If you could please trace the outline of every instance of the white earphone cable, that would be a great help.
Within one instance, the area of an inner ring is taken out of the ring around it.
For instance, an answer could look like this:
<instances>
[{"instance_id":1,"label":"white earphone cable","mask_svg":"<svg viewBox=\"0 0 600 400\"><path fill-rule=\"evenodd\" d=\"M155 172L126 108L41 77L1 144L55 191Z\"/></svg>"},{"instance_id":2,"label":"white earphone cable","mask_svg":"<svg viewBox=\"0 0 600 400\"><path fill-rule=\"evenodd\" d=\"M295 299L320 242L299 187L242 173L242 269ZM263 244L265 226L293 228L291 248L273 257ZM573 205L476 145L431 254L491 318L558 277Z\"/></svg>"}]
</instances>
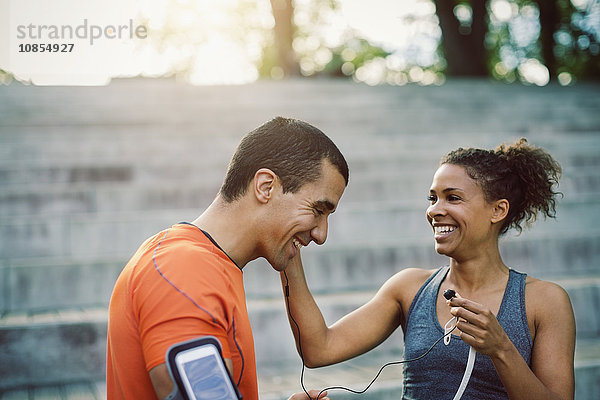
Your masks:
<instances>
[{"instance_id":1,"label":"white earphone cable","mask_svg":"<svg viewBox=\"0 0 600 400\"><path fill-rule=\"evenodd\" d=\"M467 386L471 376L473 369L476 356L476 350L471 346L469 346L469 353L467 362L464 374L458 389L453 399L454 400L460 400ZM453 317L444 325L444 344L449 345L451 338L451 334L449 334L456 326L458 322L458 317ZM454 324L451 323L454 321Z\"/></svg>"}]
</instances>

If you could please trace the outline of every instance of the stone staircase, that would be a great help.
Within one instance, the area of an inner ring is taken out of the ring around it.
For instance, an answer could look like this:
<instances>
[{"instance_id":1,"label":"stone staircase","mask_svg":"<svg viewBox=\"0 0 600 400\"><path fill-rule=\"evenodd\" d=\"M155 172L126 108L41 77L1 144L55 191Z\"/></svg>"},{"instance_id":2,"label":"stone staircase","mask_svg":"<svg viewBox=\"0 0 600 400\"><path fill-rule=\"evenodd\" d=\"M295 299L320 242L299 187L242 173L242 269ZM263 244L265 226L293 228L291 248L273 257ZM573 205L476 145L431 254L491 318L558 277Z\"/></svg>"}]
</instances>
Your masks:
<instances>
[{"instance_id":1,"label":"stone staircase","mask_svg":"<svg viewBox=\"0 0 600 400\"><path fill-rule=\"evenodd\" d=\"M276 115L297 117L313 123L333 138L350 163L350 183L337 211L331 218L327 244L303 249L308 279L328 323L366 302L387 278L407 266L436 267L447 262L433 251L431 235L424 218L427 191L440 156L459 146L491 147L523 136L552 153L563 166L562 198L556 220L542 220L519 236L508 236L501 243L505 263L532 275L560 283L570 294L577 320L576 400L600 399L600 228L595 219L600 216L600 86L595 84L537 87L515 86L479 80L452 81L441 87L369 87L342 80L307 80L259 83L244 86L194 87L168 80L116 80L108 87L38 87L15 85L0 87L0 395L1 399L104 399L106 308L114 280L131 254L146 237L176 222L193 220L213 199L235 146L243 134ZM300 363L287 322L278 276L264 260L257 260L245 268L245 282L255 339L261 400L282 399L299 390ZM361 390L386 362L402 359L402 334L398 331L376 350L343 364L305 372L307 388L342 385ZM359 396L332 391L333 398L398 399L401 392L402 366L390 366L367 393Z\"/></svg>"}]
</instances>

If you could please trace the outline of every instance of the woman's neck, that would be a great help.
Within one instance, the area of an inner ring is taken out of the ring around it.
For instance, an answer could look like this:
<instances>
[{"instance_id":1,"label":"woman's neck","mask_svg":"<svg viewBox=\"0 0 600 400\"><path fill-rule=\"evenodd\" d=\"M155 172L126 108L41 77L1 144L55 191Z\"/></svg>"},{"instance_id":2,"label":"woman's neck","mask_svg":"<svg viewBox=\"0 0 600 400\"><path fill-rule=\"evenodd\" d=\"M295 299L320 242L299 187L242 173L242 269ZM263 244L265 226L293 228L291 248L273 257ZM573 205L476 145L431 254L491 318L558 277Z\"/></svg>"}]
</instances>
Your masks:
<instances>
[{"instance_id":1,"label":"woman's neck","mask_svg":"<svg viewBox=\"0 0 600 400\"><path fill-rule=\"evenodd\" d=\"M475 258L464 260L457 260L451 257L450 267L450 271L446 279L463 297L467 297L472 294L482 291L492 290L497 286L502 288L506 285L506 281L509 273L509 269L502 260L498 251L494 253L486 254Z\"/></svg>"}]
</instances>

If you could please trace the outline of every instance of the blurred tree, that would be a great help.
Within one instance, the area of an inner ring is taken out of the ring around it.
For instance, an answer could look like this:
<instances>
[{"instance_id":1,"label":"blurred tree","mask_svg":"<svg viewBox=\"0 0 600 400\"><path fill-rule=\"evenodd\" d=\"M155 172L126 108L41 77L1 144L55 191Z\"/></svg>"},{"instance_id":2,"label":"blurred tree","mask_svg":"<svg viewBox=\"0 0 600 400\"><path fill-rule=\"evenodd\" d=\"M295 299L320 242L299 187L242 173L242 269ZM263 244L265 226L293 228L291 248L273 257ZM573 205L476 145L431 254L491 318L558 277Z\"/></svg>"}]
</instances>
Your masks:
<instances>
[{"instance_id":1,"label":"blurred tree","mask_svg":"<svg viewBox=\"0 0 600 400\"><path fill-rule=\"evenodd\" d=\"M277 59L279 67L282 69L284 76L296 76L300 75L300 68L293 49L293 44L295 29L293 22L294 7L291 0L270 0L274 19L275 21L274 30L275 42L277 50Z\"/></svg>"},{"instance_id":2,"label":"blurred tree","mask_svg":"<svg viewBox=\"0 0 600 400\"><path fill-rule=\"evenodd\" d=\"M332 57L323 70L324 74L341 77L346 76L350 76L360 67L375 59L384 59L391 54L377 46L374 46L366 40L358 37L354 37L349 40L344 42L342 45L332 49Z\"/></svg>"},{"instance_id":3,"label":"blurred tree","mask_svg":"<svg viewBox=\"0 0 600 400\"><path fill-rule=\"evenodd\" d=\"M555 44L554 35L560 27L560 3L566 3L563 1L533 0L539 9L540 31L539 41L540 43L542 60L549 71L549 76L551 80L555 79L558 75L558 65L554 50ZM570 5L570 1L566 1Z\"/></svg>"},{"instance_id":4,"label":"blurred tree","mask_svg":"<svg viewBox=\"0 0 600 400\"><path fill-rule=\"evenodd\" d=\"M547 70L549 80L554 80L564 72L587 78L598 78L600 71L598 44L598 36L589 20L594 8L599 6L597 0L578 1L588 7L582 11L573 6L573 0L511 0L503 2L517 13L508 20L501 23L491 21L491 0L433 0L442 33L441 51L447 63L446 75L451 76L485 76L489 75L514 80L520 73L517 69L520 63L530 60L539 60ZM537 15L534 21L528 22L539 27L539 34L532 42L526 43L514 37L514 20L520 18L520 10L531 10L533 6ZM517 59L515 66L509 62L497 68L505 59L506 52L511 52ZM562 37L562 42L557 42L557 37ZM589 23L581 23L585 19Z\"/></svg>"},{"instance_id":5,"label":"blurred tree","mask_svg":"<svg viewBox=\"0 0 600 400\"><path fill-rule=\"evenodd\" d=\"M566 85L578 78L600 78L600 0L415 0L418 6L402 16L392 16L410 32L403 48L391 47L386 48L371 42L348 26L341 9L341 0L236 0L220 3L218 8L211 0L165 0L159 23L150 24L150 39L146 43L155 46L155 54L169 54L169 61L156 75L173 75L187 79L204 76L211 63L228 58L231 65L247 64L247 80L263 77L277 79L289 76L348 76L359 81L399 84L414 82L425 84L442 82L445 76L489 76L510 82L518 80L530 83L545 84L553 78ZM230 58L235 53L246 53L237 59ZM224 75L223 67L212 68ZM371 9L365 1L365 14ZM199 51L212 45L207 53Z\"/></svg>"},{"instance_id":6,"label":"blurred tree","mask_svg":"<svg viewBox=\"0 0 600 400\"><path fill-rule=\"evenodd\" d=\"M446 74L450 76L489 76L486 60L485 38L487 31L487 0L474 0L458 2L451 0L434 0L442 34L442 51L447 63Z\"/></svg>"},{"instance_id":7,"label":"blurred tree","mask_svg":"<svg viewBox=\"0 0 600 400\"><path fill-rule=\"evenodd\" d=\"M288 76L346 76L369 84L417 82L421 84L442 83L446 76L489 76L509 82L520 81L544 85L551 79L558 79L561 84L568 84L577 78L600 78L600 0L414 0L415 7L406 7L407 12L388 16L403 26L406 38L379 45L367 40L363 34L350 28L341 8L342 0L232 0L216 4L209 0L164 0L161 11L144 17L143 21L150 27L149 39L143 44L152 48L147 51L159 61L164 54L164 62L153 63L152 76L173 75L191 81L204 82L204 77L212 74L226 82L227 74L233 76L243 69L245 76L240 81L251 81L259 77L278 79ZM365 13L370 12L368 4L364 3Z\"/></svg>"},{"instance_id":8,"label":"blurred tree","mask_svg":"<svg viewBox=\"0 0 600 400\"><path fill-rule=\"evenodd\" d=\"M342 23L336 23L341 17L340 4L339 0L270 0L274 24L270 37L263 44L262 57L258 66L260 76L278 79L285 77L298 75L307 76L325 75L332 76L352 76L354 72L363 65L376 58L384 58L390 54L379 47L372 44ZM341 31L335 30L343 26Z\"/></svg>"},{"instance_id":9,"label":"blurred tree","mask_svg":"<svg viewBox=\"0 0 600 400\"><path fill-rule=\"evenodd\" d=\"M580 79L600 79L600 0L558 0L560 20L559 25L554 34L555 44L554 51L558 65L557 69L559 80L561 74L568 74Z\"/></svg>"}]
</instances>

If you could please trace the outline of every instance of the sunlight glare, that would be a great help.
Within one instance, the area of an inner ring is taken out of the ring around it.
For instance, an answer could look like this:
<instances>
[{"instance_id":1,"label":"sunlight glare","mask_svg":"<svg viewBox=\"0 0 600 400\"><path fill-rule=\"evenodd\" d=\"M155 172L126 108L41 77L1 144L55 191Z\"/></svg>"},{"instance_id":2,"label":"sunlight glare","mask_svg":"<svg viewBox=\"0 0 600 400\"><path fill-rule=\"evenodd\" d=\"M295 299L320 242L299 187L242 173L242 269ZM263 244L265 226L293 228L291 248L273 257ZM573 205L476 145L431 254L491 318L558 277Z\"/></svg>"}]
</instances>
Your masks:
<instances>
[{"instance_id":1,"label":"sunlight glare","mask_svg":"<svg viewBox=\"0 0 600 400\"><path fill-rule=\"evenodd\" d=\"M193 69L190 74L189 79L190 83L196 85L219 84L241 84L255 81L258 77L258 72L254 66L244 55L244 51L236 44L218 37L213 37L204 45L197 49L197 53Z\"/></svg>"},{"instance_id":2,"label":"sunlight glare","mask_svg":"<svg viewBox=\"0 0 600 400\"><path fill-rule=\"evenodd\" d=\"M513 14L513 10L511 4L506 0L493 0L491 4L491 8L492 12L499 22L507 22L512 18Z\"/></svg>"},{"instance_id":3,"label":"sunlight glare","mask_svg":"<svg viewBox=\"0 0 600 400\"><path fill-rule=\"evenodd\" d=\"M371 0L367 6L363 0L340 0L342 11L347 24L358 31L367 39L386 48L399 48L406 47L413 38L410 33L414 28L412 22L435 15L435 7L431 1L405 0L396 1L384 0Z\"/></svg>"},{"instance_id":4,"label":"sunlight glare","mask_svg":"<svg viewBox=\"0 0 600 400\"><path fill-rule=\"evenodd\" d=\"M535 59L529 59L519 65L518 70L520 75L525 82L534 84L538 86L544 86L549 83L550 77L548 68Z\"/></svg>"},{"instance_id":5,"label":"sunlight glare","mask_svg":"<svg viewBox=\"0 0 600 400\"><path fill-rule=\"evenodd\" d=\"M565 86L567 86L571 84L573 80L572 75L567 72L561 72L558 76L558 80L560 85Z\"/></svg>"}]
</instances>

